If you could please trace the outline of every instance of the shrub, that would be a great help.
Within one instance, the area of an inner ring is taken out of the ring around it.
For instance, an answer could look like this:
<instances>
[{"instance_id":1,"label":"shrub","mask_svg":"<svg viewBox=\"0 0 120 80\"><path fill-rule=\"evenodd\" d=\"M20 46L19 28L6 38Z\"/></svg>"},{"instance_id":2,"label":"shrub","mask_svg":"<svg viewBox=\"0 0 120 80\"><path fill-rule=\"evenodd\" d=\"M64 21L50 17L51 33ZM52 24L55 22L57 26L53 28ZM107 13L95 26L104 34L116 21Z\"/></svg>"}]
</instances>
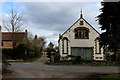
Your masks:
<instances>
[{"instance_id":1,"label":"shrub","mask_svg":"<svg viewBox=\"0 0 120 80\"><path fill-rule=\"evenodd\" d=\"M37 58L41 57L42 53L42 48L38 46L34 46L30 44L21 44L23 43L20 44L16 46L12 49L3 49L3 54L6 55L7 59L14 59L15 60L20 59L25 60L33 58ZM31 45L31 46L30 47L30 45Z\"/></svg>"},{"instance_id":2,"label":"shrub","mask_svg":"<svg viewBox=\"0 0 120 80\"><path fill-rule=\"evenodd\" d=\"M12 58L16 60L17 59L25 59L27 56L29 52L29 51L28 47L24 44L19 44L19 45L13 48L13 52L11 53L14 55L11 55Z\"/></svg>"},{"instance_id":3,"label":"shrub","mask_svg":"<svg viewBox=\"0 0 120 80\"><path fill-rule=\"evenodd\" d=\"M42 54L42 49L41 48L37 46L33 46L33 50L32 50L34 53L35 58L36 57L40 57Z\"/></svg>"},{"instance_id":4,"label":"shrub","mask_svg":"<svg viewBox=\"0 0 120 80\"><path fill-rule=\"evenodd\" d=\"M51 63L51 55L54 55L55 51L53 48L47 48L47 56L50 60Z\"/></svg>"},{"instance_id":5,"label":"shrub","mask_svg":"<svg viewBox=\"0 0 120 80\"><path fill-rule=\"evenodd\" d=\"M12 57L10 57L12 54L12 49L2 49L2 54L7 58L5 59L10 59Z\"/></svg>"},{"instance_id":6,"label":"shrub","mask_svg":"<svg viewBox=\"0 0 120 80\"><path fill-rule=\"evenodd\" d=\"M73 59L73 64L79 64L82 60L83 59L79 56L75 56L74 61Z\"/></svg>"},{"instance_id":7,"label":"shrub","mask_svg":"<svg viewBox=\"0 0 120 80\"><path fill-rule=\"evenodd\" d=\"M5 55L3 53L2 58L2 73L3 75L8 73L11 72L8 68L10 68L8 67L12 65L5 60L7 60Z\"/></svg>"},{"instance_id":8,"label":"shrub","mask_svg":"<svg viewBox=\"0 0 120 80\"><path fill-rule=\"evenodd\" d=\"M58 53L54 53L54 58L55 62L61 61L60 60L60 54Z\"/></svg>"}]
</instances>

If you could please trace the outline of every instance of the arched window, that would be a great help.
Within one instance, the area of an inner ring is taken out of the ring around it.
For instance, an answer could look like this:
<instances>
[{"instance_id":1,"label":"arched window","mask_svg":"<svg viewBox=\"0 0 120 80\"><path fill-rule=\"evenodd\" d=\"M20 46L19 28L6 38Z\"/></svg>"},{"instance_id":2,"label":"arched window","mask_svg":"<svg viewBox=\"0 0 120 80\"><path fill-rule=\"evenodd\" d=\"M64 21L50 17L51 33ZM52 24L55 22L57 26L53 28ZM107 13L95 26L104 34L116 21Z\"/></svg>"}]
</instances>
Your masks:
<instances>
[{"instance_id":1,"label":"arched window","mask_svg":"<svg viewBox=\"0 0 120 80\"><path fill-rule=\"evenodd\" d=\"M64 54L68 54L68 41L69 41L67 37L64 37L62 40L62 53Z\"/></svg>"},{"instance_id":2,"label":"arched window","mask_svg":"<svg viewBox=\"0 0 120 80\"><path fill-rule=\"evenodd\" d=\"M74 33L75 31L75 39L89 39L89 29L85 27L77 27L79 28L75 28Z\"/></svg>"}]
</instances>

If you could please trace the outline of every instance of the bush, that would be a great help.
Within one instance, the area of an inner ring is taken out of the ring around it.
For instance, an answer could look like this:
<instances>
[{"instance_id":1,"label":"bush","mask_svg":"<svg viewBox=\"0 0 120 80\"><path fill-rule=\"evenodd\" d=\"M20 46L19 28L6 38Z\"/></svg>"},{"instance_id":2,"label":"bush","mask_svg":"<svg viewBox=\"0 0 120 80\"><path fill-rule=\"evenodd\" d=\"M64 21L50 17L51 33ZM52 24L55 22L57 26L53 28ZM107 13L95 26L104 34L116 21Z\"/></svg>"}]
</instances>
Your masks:
<instances>
[{"instance_id":1,"label":"bush","mask_svg":"<svg viewBox=\"0 0 120 80\"><path fill-rule=\"evenodd\" d=\"M52 48L47 48L47 56L50 60L51 63L51 61L55 62L59 62L60 60L60 54L57 52Z\"/></svg>"},{"instance_id":2,"label":"bush","mask_svg":"<svg viewBox=\"0 0 120 80\"><path fill-rule=\"evenodd\" d=\"M42 48L37 46L30 46L30 44L20 44L16 46L12 49L3 49L3 55L4 53L7 57L7 59L14 59L15 60L20 59L24 60L33 58L37 57L37 58L41 56L42 54ZM32 48L31 49L31 47L32 47Z\"/></svg>"},{"instance_id":3,"label":"bush","mask_svg":"<svg viewBox=\"0 0 120 80\"><path fill-rule=\"evenodd\" d=\"M117 66L117 63L114 61L94 61L90 63L92 66Z\"/></svg>"},{"instance_id":4,"label":"bush","mask_svg":"<svg viewBox=\"0 0 120 80\"><path fill-rule=\"evenodd\" d=\"M13 48L13 51L11 57L16 60L17 59L26 59L27 56L29 52L29 48L24 44L19 44L19 45Z\"/></svg>"},{"instance_id":5,"label":"bush","mask_svg":"<svg viewBox=\"0 0 120 80\"><path fill-rule=\"evenodd\" d=\"M72 59L73 64L78 64L82 61L83 61L81 57L79 56L75 56L73 60Z\"/></svg>"},{"instance_id":6,"label":"bush","mask_svg":"<svg viewBox=\"0 0 120 80\"><path fill-rule=\"evenodd\" d=\"M51 63L51 55L54 55L55 51L53 48L47 48L47 56L50 60Z\"/></svg>"},{"instance_id":7,"label":"bush","mask_svg":"<svg viewBox=\"0 0 120 80\"><path fill-rule=\"evenodd\" d=\"M120 52L116 52L116 55L115 54L114 52L105 52L106 61L120 61ZM116 55L117 55L117 56Z\"/></svg>"},{"instance_id":8,"label":"bush","mask_svg":"<svg viewBox=\"0 0 120 80\"><path fill-rule=\"evenodd\" d=\"M11 57L10 57L12 54L12 49L2 49L2 53L5 57L7 59L11 59Z\"/></svg>"},{"instance_id":9,"label":"bush","mask_svg":"<svg viewBox=\"0 0 120 80\"><path fill-rule=\"evenodd\" d=\"M54 58L55 62L61 61L60 60L60 54L58 53L54 53Z\"/></svg>"},{"instance_id":10,"label":"bush","mask_svg":"<svg viewBox=\"0 0 120 80\"><path fill-rule=\"evenodd\" d=\"M9 68L10 65L11 67L11 64L6 61L7 59L5 55L3 53L2 58L2 73L3 75L11 72L8 68Z\"/></svg>"}]
</instances>

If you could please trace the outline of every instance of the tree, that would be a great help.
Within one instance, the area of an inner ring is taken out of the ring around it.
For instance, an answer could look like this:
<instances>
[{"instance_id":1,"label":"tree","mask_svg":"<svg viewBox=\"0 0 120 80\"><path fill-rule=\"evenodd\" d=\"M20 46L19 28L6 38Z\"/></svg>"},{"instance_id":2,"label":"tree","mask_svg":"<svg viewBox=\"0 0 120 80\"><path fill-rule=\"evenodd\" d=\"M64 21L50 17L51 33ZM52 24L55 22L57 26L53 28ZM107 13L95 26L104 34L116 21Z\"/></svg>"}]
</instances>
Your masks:
<instances>
[{"instance_id":1,"label":"tree","mask_svg":"<svg viewBox=\"0 0 120 80\"><path fill-rule=\"evenodd\" d=\"M30 42L34 39L34 35L30 32L28 32L28 39Z\"/></svg>"},{"instance_id":2,"label":"tree","mask_svg":"<svg viewBox=\"0 0 120 80\"><path fill-rule=\"evenodd\" d=\"M22 14L20 13L21 12L13 8L11 8L7 13L6 19L4 20L3 21L4 28L9 32L17 32L21 31L23 26L24 26L24 24L22 16Z\"/></svg>"},{"instance_id":3,"label":"tree","mask_svg":"<svg viewBox=\"0 0 120 80\"><path fill-rule=\"evenodd\" d=\"M42 52L46 42L44 37L37 37L37 36L36 34L33 40L32 40L30 44L32 45L30 46L31 50L33 50L35 52L35 56L38 57L42 55Z\"/></svg>"},{"instance_id":4,"label":"tree","mask_svg":"<svg viewBox=\"0 0 120 80\"><path fill-rule=\"evenodd\" d=\"M23 30L25 28L24 23L22 16L22 14L20 13L21 12L13 8L9 9L11 10L8 10L7 14L4 20L3 21L3 26L7 31L12 33L11 36L12 34L11 38L12 36L13 48L15 46L15 42L14 39L15 35L14 34L15 32L19 32Z\"/></svg>"},{"instance_id":5,"label":"tree","mask_svg":"<svg viewBox=\"0 0 120 80\"><path fill-rule=\"evenodd\" d=\"M47 50L47 56L50 60L51 63L53 59L54 58L50 56L52 56L56 53L55 52L54 48L52 48L48 47Z\"/></svg>"},{"instance_id":6,"label":"tree","mask_svg":"<svg viewBox=\"0 0 120 80\"><path fill-rule=\"evenodd\" d=\"M54 47L54 45L51 41L48 45L49 48L53 49Z\"/></svg>"},{"instance_id":7,"label":"tree","mask_svg":"<svg viewBox=\"0 0 120 80\"><path fill-rule=\"evenodd\" d=\"M101 27L100 26L101 30L102 30L106 31L101 34L100 35L100 43L101 47L104 47L106 49L112 49L114 52L115 58L117 54L116 52L119 50L120 50L120 2L102 2L101 5L104 6L100 9L102 13L98 16L99 25L100 23Z\"/></svg>"},{"instance_id":8,"label":"tree","mask_svg":"<svg viewBox=\"0 0 120 80\"><path fill-rule=\"evenodd\" d=\"M46 40L45 42L45 37L37 37L37 36L36 34L34 38L31 42L31 44L42 48L45 46Z\"/></svg>"}]
</instances>

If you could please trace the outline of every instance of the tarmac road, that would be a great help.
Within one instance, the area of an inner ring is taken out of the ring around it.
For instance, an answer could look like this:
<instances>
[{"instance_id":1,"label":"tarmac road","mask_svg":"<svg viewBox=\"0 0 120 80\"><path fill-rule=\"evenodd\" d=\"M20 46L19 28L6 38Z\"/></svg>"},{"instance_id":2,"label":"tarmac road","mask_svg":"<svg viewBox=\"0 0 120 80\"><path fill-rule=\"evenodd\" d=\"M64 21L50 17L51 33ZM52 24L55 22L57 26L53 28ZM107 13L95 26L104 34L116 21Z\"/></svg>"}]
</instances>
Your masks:
<instances>
[{"instance_id":1,"label":"tarmac road","mask_svg":"<svg viewBox=\"0 0 120 80\"><path fill-rule=\"evenodd\" d=\"M5 76L8 78L85 78L91 76L89 75L98 74L106 74L117 73L118 71L118 67L114 66L80 66L76 65L62 66L56 66L48 65L44 64L45 60L46 59L42 58L34 62L20 63L21 62L17 63L19 62L15 63L11 63L12 67L9 68L12 69L14 72L10 75Z\"/></svg>"}]
</instances>

